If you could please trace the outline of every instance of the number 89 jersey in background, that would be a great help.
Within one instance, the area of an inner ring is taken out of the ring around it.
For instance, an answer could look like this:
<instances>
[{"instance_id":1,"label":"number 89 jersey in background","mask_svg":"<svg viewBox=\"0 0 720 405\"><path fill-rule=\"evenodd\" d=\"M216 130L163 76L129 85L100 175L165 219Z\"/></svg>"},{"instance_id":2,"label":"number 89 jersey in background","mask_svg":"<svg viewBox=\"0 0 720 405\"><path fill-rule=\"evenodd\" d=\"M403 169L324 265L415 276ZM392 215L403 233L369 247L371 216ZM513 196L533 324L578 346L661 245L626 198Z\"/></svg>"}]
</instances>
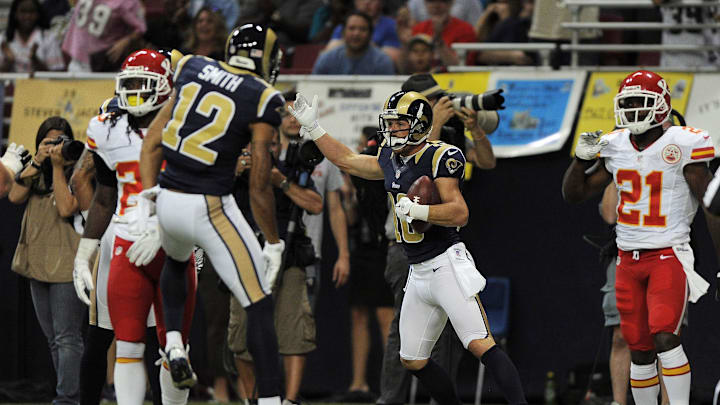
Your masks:
<instances>
[{"instance_id":1,"label":"number 89 jersey in background","mask_svg":"<svg viewBox=\"0 0 720 405\"><path fill-rule=\"evenodd\" d=\"M179 61L174 80L176 96L171 119L164 128L162 138L163 156L167 163L165 171L160 174L159 183L162 187L195 194L222 195L230 194L234 182L237 159L243 147L248 144L252 136L249 124L263 122L275 127L279 126L281 119L280 108L284 108L284 100L279 92L255 74L206 57L188 55Z\"/></svg>"},{"instance_id":2,"label":"number 89 jersey in background","mask_svg":"<svg viewBox=\"0 0 720 405\"><path fill-rule=\"evenodd\" d=\"M384 174L384 185L393 206L406 195L411 186L418 178L426 175L433 180L440 177L450 177L457 178L461 189L463 183L465 159L459 148L439 141L430 141L420 150L405 161L383 143L378 154L378 162ZM433 225L424 233L417 233L406 221L400 221L395 214L393 218L397 243L402 243L410 264L419 263L435 257L444 252L451 246L461 241L459 235L458 228Z\"/></svg>"},{"instance_id":3,"label":"number 89 jersey in background","mask_svg":"<svg viewBox=\"0 0 720 405\"><path fill-rule=\"evenodd\" d=\"M671 247L690 241L690 227L699 203L687 184L683 171L687 164L708 162L714 158L714 148L710 137L706 131L689 127L672 126L663 135L643 151L638 151L631 141L629 129L618 130L605 135L609 142L599 155L604 158L607 170L612 174L618 189L617 224L616 230L618 248L625 251Z\"/></svg>"}]
</instances>

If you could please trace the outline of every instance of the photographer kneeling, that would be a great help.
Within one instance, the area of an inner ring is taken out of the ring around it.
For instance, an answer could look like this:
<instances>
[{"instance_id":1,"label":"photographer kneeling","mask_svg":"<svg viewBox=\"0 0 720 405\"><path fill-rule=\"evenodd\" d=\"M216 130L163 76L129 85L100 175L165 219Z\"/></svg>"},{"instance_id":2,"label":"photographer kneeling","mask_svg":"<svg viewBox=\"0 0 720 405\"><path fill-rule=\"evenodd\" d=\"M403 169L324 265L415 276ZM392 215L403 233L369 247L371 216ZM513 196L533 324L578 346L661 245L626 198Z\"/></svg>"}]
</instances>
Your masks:
<instances>
[{"instance_id":1,"label":"photographer kneeling","mask_svg":"<svg viewBox=\"0 0 720 405\"><path fill-rule=\"evenodd\" d=\"M480 108L472 109L465 106L460 98L449 94L439 86L430 73L414 74L402 84L402 91L417 91L426 97L433 108L433 122L432 130L427 140L431 141L440 140L458 147L466 156L466 160L483 169L494 169L496 161L491 144L487 136L497 128L497 114L493 111L484 111ZM488 100L489 106L485 106L484 110L494 110L503 108L504 99L499 92L488 92L482 96L489 95ZM465 134L465 129L470 133L471 140ZM479 122L479 117L483 117L483 122ZM482 97L483 104L486 97Z\"/></svg>"},{"instance_id":2,"label":"photographer kneeling","mask_svg":"<svg viewBox=\"0 0 720 405\"><path fill-rule=\"evenodd\" d=\"M286 121L294 117L283 115L283 125L281 129L280 144L273 143L276 167L272 168L271 181L274 188L279 235L286 243L284 263L273 290L275 302L275 325L278 337L279 352L283 357L286 376L285 403L298 401L298 393L304 369L306 354L316 349L315 323L309 302L304 268L315 263L315 252L310 238L306 236L305 227L302 221L302 209L311 214L319 214L323 208L322 197L315 189L311 174L316 163L323 159L313 142L301 143L299 137L290 137L282 131ZM248 396L252 395L254 380L251 362L246 343L246 314L236 299L231 298L230 321L228 327L228 344L235 357L242 387ZM246 174L252 168L251 154L243 152L238 161L239 176L235 196L243 215L252 223L252 218L248 202ZM308 156L307 152L317 152L320 156Z\"/></svg>"},{"instance_id":3,"label":"photographer kneeling","mask_svg":"<svg viewBox=\"0 0 720 405\"><path fill-rule=\"evenodd\" d=\"M36 138L37 153L29 165L17 173L8 197L13 204L27 203L22 221L22 227L12 264L12 270L22 276L29 278L34 309L41 328L48 342L57 377L56 396L54 402L78 403L79 399L79 376L83 343L81 333L86 307L77 297L73 283L73 263L80 236L72 221L80 222L76 215L79 203L69 190L68 181L75 163L84 147L82 143L73 140L72 130L68 122L60 117L52 117L45 120L39 128Z\"/></svg>"}]
</instances>

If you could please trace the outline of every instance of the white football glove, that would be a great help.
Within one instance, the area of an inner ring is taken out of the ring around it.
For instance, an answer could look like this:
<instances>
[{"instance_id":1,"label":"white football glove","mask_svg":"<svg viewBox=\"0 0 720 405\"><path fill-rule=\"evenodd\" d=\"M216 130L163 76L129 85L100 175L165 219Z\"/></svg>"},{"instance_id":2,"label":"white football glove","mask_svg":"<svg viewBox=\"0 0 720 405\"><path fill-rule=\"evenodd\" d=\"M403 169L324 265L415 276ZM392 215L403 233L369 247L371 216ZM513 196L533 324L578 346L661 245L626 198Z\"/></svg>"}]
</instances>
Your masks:
<instances>
[{"instance_id":1,"label":"white football glove","mask_svg":"<svg viewBox=\"0 0 720 405\"><path fill-rule=\"evenodd\" d=\"M284 242L281 238L278 243L272 244L266 241L263 248L263 253L266 265L266 271L265 276L270 288L272 288L279 273L282 262L282 256L285 246Z\"/></svg>"},{"instance_id":2,"label":"white football glove","mask_svg":"<svg viewBox=\"0 0 720 405\"><path fill-rule=\"evenodd\" d=\"M575 149L575 156L580 159L589 161L597 159L599 152L610 142L605 138L601 137L603 130L598 130L594 132L587 132L581 133Z\"/></svg>"},{"instance_id":3,"label":"white football glove","mask_svg":"<svg viewBox=\"0 0 720 405\"><path fill-rule=\"evenodd\" d=\"M31 157L29 153L23 145L16 145L15 143L11 143L8 147L4 155L0 158L0 162L9 170L12 172L13 176L23 170L25 166L29 163Z\"/></svg>"},{"instance_id":4,"label":"white football glove","mask_svg":"<svg viewBox=\"0 0 720 405\"><path fill-rule=\"evenodd\" d=\"M399 220L411 223L415 219L423 221L427 221L429 213L429 205L423 205L415 203L406 196L403 196L396 204L395 211Z\"/></svg>"},{"instance_id":5,"label":"white football glove","mask_svg":"<svg viewBox=\"0 0 720 405\"><path fill-rule=\"evenodd\" d=\"M126 254L129 260L137 266L145 266L152 262L161 246L159 223L153 222L145 231L131 246L127 251Z\"/></svg>"},{"instance_id":6,"label":"white football glove","mask_svg":"<svg viewBox=\"0 0 720 405\"><path fill-rule=\"evenodd\" d=\"M98 248L99 240L97 239L81 238L74 261L73 277L73 281L77 296L84 303L89 306L91 303L88 295L85 290L92 291L94 288L90 266Z\"/></svg>"},{"instance_id":7,"label":"white football glove","mask_svg":"<svg viewBox=\"0 0 720 405\"><path fill-rule=\"evenodd\" d=\"M149 218L155 214L155 200L161 189L158 185L157 185L149 189L145 189L137 195L136 202L135 215L131 216L129 224L129 232L134 235L143 235L151 226Z\"/></svg>"},{"instance_id":8,"label":"white football glove","mask_svg":"<svg viewBox=\"0 0 720 405\"><path fill-rule=\"evenodd\" d=\"M294 116L301 125L301 136L307 136L314 141L322 136L327 132L319 125L318 118L318 95L313 96L312 105L309 105L308 102L302 94L297 93L295 102L294 103L294 108L289 106L287 107L289 112Z\"/></svg>"}]
</instances>

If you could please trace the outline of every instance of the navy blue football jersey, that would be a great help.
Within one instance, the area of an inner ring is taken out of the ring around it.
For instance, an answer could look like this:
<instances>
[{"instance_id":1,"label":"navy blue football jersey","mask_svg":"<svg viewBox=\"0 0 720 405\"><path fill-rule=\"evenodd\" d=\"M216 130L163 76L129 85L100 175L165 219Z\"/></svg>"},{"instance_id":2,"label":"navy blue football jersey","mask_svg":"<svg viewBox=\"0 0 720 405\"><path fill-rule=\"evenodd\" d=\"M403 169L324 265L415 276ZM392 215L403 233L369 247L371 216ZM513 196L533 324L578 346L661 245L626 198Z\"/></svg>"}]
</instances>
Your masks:
<instances>
[{"instance_id":1,"label":"navy blue football jersey","mask_svg":"<svg viewBox=\"0 0 720 405\"><path fill-rule=\"evenodd\" d=\"M274 127L280 126L280 108L284 108L284 100L281 93L255 74L206 57L189 55L179 61L174 78L176 96L172 117L163 130L162 145L166 166L159 178L159 184L163 187L196 194L226 195L232 192L238 156L251 139L250 123L264 122Z\"/></svg>"},{"instance_id":2,"label":"navy blue football jersey","mask_svg":"<svg viewBox=\"0 0 720 405\"><path fill-rule=\"evenodd\" d=\"M378 161L384 173L384 184L393 205L401 198L405 196L416 179L426 175L434 180L440 177L449 177L458 178L460 188L463 182L465 159L460 149L452 145L439 141L428 142L423 148L406 161L383 144L378 154ZM417 233L410 224L394 216L395 234L397 242L403 244L409 263L418 263L432 258L447 250L451 246L461 241L457 227L431 226L426 233Z\"/></svg>"}]
</instances>

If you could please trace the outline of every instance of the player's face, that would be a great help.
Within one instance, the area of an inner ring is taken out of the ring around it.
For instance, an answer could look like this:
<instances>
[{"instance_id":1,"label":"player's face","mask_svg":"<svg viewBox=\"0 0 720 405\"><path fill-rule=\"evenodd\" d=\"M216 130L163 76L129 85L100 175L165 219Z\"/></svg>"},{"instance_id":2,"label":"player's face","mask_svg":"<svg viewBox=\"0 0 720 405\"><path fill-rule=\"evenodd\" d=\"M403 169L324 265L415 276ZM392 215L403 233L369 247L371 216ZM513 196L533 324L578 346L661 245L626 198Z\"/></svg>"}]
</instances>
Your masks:
<instances>
[{"instance_id":1,"label":"player's face","mask_svg":"<svg viewBox=\"0 0 720 405\"><path fill-rule=\"evenodd\" d=\"M361 16L354 15L348 18L347 24L344 30L344 39L347 47L352 51L359 51L364 49L368 46L370 39L370 30L367 21Z\"/></svg>"},{"instance_id":2,"label":"player's face","mask_svg":"<svg viewBox=\"0 0 720 405\"><path fill-rule=\"evenodd\" d=\"M280 130L283 135L289 137L295 138L300 136L300 125L296 118L285 109L281 112L282 120L280 126ZM290 107L294 107L294 101L287 101L285 105Z\"/></svg>"},{"instance_id":3,"label":"player's face","mask_svg":"<svg viewBox=\"0 0 720 405\"><path fill-rule=\"evenodd\" d=\"M416 42L409 48L408 57L409 67L412 73L426 73L430 71L432 59L432 50L428 45L421 42Z\"/></svg>"},{"instance_id":4,"label":"player's face","mask_svg":"<svg viewBox=\"0 0 720 405\"><path fill-rule=\"evenodd\" d=\"M388 130L392 131L392 136L400 138L404 138L409 136L410 125L408 121L403 119L387 119Z\"/></svg>"},{"instance_id":5,"label":"player's face","mask_svg":"<svg viewBox=\"0 0 720 405\"><path fill-rule=\"evenodd\" d=\"M645 108L653 106L653 101L651 98L637 97L629 97L619 100L619 106L622 108L628 109ZM649 112L650 111L646 110L642 111L637 111L637 121L643 121L647 116ZM636 120L635 116L636 112L634 111L629 111L624 113L627 120L631 122L635 122ZM644 105L647 99L648 105Z\"/></svg>"}]
</instances>

